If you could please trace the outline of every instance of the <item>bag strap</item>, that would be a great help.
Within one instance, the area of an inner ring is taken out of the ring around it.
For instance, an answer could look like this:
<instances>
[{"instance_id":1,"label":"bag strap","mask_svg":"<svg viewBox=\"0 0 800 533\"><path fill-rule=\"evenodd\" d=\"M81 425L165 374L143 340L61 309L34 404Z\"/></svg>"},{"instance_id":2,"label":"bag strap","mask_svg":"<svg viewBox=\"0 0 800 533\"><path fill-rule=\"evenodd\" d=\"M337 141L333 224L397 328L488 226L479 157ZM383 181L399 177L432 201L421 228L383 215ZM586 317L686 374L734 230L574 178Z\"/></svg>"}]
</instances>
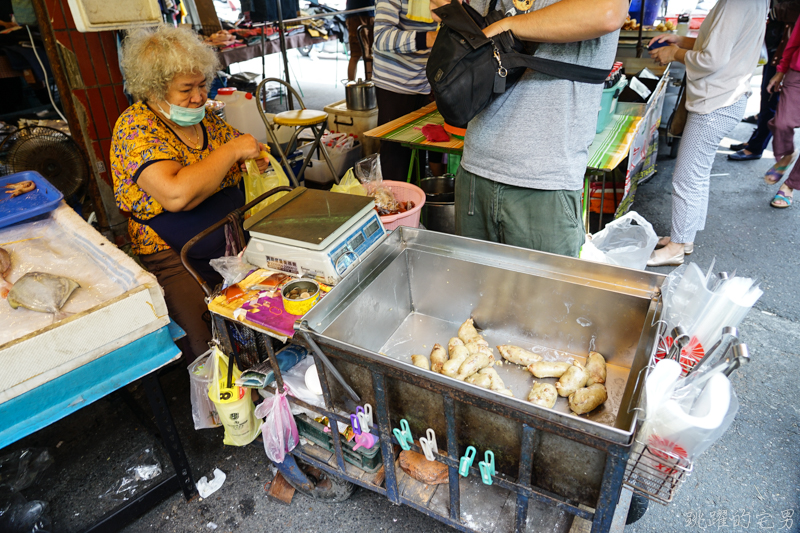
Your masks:
<instances>
[{"instance_id":1,"label":"bag strap","mask_svg":"<svg viewBox=\"0 0 800 533\"><path fill-rule=\"evenodd\" d=\"M610 70L604 69L600 69L569 63L513 52L513 53L500 54L502 66L508 69L520 67L526 67L538 72L551 76L576 82L592 84L600 84L604 83L608 76Z\"/></svg>"},{"instance_id":2,"label":"bag strap","mask_svg":"<svg viewBox=\"0 0 800 533\"><path fill-rule=\"evenodd\" d=\"M503 68L507 69L519 67L525 67L554 77L577 82L596 84L604 83L610 70L589 67L542 58L516 52L500 53ZM474 50L494 41L484 36L482 29L468 13L463 5L457 0L453 0L449 3L433 11L441 18L444 25L461 35ZM490 4L490 13L496 5L497 0L493 0ZM524 43L529 43L529 41L520 41Z\"/></svg>"}]
</instances>

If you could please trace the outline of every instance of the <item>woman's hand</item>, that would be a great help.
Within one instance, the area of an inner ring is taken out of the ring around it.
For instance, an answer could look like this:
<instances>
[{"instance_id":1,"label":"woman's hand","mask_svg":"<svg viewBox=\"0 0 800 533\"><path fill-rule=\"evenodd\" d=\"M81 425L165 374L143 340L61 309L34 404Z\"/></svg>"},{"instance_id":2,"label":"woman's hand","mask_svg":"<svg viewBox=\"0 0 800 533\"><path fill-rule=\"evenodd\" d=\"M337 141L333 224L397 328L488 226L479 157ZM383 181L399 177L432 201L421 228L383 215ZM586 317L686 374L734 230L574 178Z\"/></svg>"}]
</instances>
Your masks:
<instances>
[{"instance_id":1,"label":"woman's hand","mask_svg":"<svg viewBox=\"0 0 800 533\"><path fill-rule=\"evenodd\" d=\"M676 54L680 49L676 44L672 44L670 45L659 48L649 51L649 55L653 60L661 65L666 65L676 60Z\"/></svg>"},{"instance_id":2,"label":"woman's hand","mask_svg":"<svg viewBox=\"0 0 800 533\"><path fill-rule=\"evenodd\" d=\"M648 45L651 46L656 43L663 42L667 42L671 44L674 44L679 46L682 40L682 37L671 33L666 34L662 34L652 38Z\"/></svg>"},{"instance_id":3,"label":"woman's hand","mask_svg":"<svg viewBox=\"0 0 800 533\"><path fill-rule=\"evenodd\" d=\"M428 31L426 34L426 42L427 48L431 49L434 44L438 34L438 30L434 31Z\"/></svg>"},{"instance_id":4,"label":"woman's hand","mask_svg":"<svg viewBox=\"0 0 800 533\"><path fill-rule=\"evenodd\" d=\"M780 92L782 88L782 82L785 75L783 72L776 72L776 74L771 78L767 87L767 92L770 93L776 92Z\"/></svg>"},{"instance_id":5,"label":"woman's hand","mask_svg":"<svg viewBox=\"0 0 800 533\"><path fill-rule=\"evenodd\" d=\"M262 145L250 134L243 134L226 143L226 146L230 146L234 150L237 160L241 163L248 159L256 159L259 155L262 149Z\"/></svg>"},{"instance_id":6,"label":"woman's hand","mask_svg":"<svg viewBox=\"0 0 800 533\"><path fill-rule=\"evenodd\" d=\"M266 146L262 143L258 143L259 149L258 155L254 158L245 158L245 160L240 163L240 168L243 173L247 173L247 169L245 163L246 159L254 159L257 164L260 173L264 173L270 166L270 162L268 158L263 154L268 151Z\"/></svg>"}]
</instances>

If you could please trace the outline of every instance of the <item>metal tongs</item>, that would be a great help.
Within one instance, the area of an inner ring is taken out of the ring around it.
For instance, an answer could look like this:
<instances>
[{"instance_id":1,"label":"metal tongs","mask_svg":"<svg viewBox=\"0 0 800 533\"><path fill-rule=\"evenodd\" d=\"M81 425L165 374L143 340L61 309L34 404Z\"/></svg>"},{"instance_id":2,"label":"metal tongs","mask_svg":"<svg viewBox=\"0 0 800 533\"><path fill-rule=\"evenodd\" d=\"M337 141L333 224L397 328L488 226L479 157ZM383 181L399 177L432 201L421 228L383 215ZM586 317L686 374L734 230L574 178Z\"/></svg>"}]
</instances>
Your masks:
<instances>
[{"instance_id":1,"label":"metal tongs","mask_svg":"<svg viewBox=\"0 0 800 533\"><path fill-rule=\"evenodd\" d=\"M722 329L721 338L704 356L701 360L688 371L688 374L695 372L703 366L707 364L712 364L718 360L724 360L731 347L735 344L739 345L739 337L738 328L727 326Z\"/></svg>"}]
</instances>

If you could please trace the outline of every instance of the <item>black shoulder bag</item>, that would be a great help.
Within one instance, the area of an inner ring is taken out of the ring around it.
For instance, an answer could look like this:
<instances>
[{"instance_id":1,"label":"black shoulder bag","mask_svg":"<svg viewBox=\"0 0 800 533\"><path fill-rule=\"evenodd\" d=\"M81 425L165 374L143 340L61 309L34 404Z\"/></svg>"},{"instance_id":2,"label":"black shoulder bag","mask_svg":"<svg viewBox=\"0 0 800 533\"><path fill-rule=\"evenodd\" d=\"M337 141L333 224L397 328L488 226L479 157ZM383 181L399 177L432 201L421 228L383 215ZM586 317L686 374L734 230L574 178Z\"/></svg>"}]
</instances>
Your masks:
<instances>
[{"instance_id":1,"label":"black shoulder bag","mask_svg":"<svg viewBox=\"0 0 800 533\"><path fill-rule=\"evenodd\" d=\"M447 123L455 127L466 128L467 123L485 108L497 94L501 94L518 80L527 68L558 78L584 83L603 84L610 70L592 68L533 56L530 51L537 43L519 41L509 30L491 38L486 37L481 30L505 16L502 12L495 10L497 0L492 0L486 17L481 16L475 9L456 0L452 0L450 4L438 8L433 12L442 19L442 26L431 50L426 69L427 77L432 87L438 109Z\"/></svg>"}]
</instances>

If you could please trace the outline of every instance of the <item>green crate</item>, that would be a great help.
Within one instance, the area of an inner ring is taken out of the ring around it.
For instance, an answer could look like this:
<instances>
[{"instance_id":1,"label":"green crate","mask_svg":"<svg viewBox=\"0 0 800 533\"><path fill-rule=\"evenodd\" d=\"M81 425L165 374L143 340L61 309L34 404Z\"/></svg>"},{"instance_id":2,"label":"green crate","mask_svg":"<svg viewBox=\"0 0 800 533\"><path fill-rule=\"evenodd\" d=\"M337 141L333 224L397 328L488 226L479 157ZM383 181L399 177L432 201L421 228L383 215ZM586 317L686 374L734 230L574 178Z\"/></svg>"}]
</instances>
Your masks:
<instances>
[{"instance_id":1,"label":"green crate","mask_svg":"<svg viewBox=\"0 0 800 533\"><path fill-rule=\"evenodd\" d=\"M352 450L355 444L354 440L350 442L341 437L342 450L345 461L369 473L374 473L378 471L382 465L382 457L378 441L370 450L360 446L357 450ZM324 432L325 426L305 415L305 414L295 416L295 420L300 436L329 451L334 452L333 439L330 434Z\"/></svg>"}]
</instances>

